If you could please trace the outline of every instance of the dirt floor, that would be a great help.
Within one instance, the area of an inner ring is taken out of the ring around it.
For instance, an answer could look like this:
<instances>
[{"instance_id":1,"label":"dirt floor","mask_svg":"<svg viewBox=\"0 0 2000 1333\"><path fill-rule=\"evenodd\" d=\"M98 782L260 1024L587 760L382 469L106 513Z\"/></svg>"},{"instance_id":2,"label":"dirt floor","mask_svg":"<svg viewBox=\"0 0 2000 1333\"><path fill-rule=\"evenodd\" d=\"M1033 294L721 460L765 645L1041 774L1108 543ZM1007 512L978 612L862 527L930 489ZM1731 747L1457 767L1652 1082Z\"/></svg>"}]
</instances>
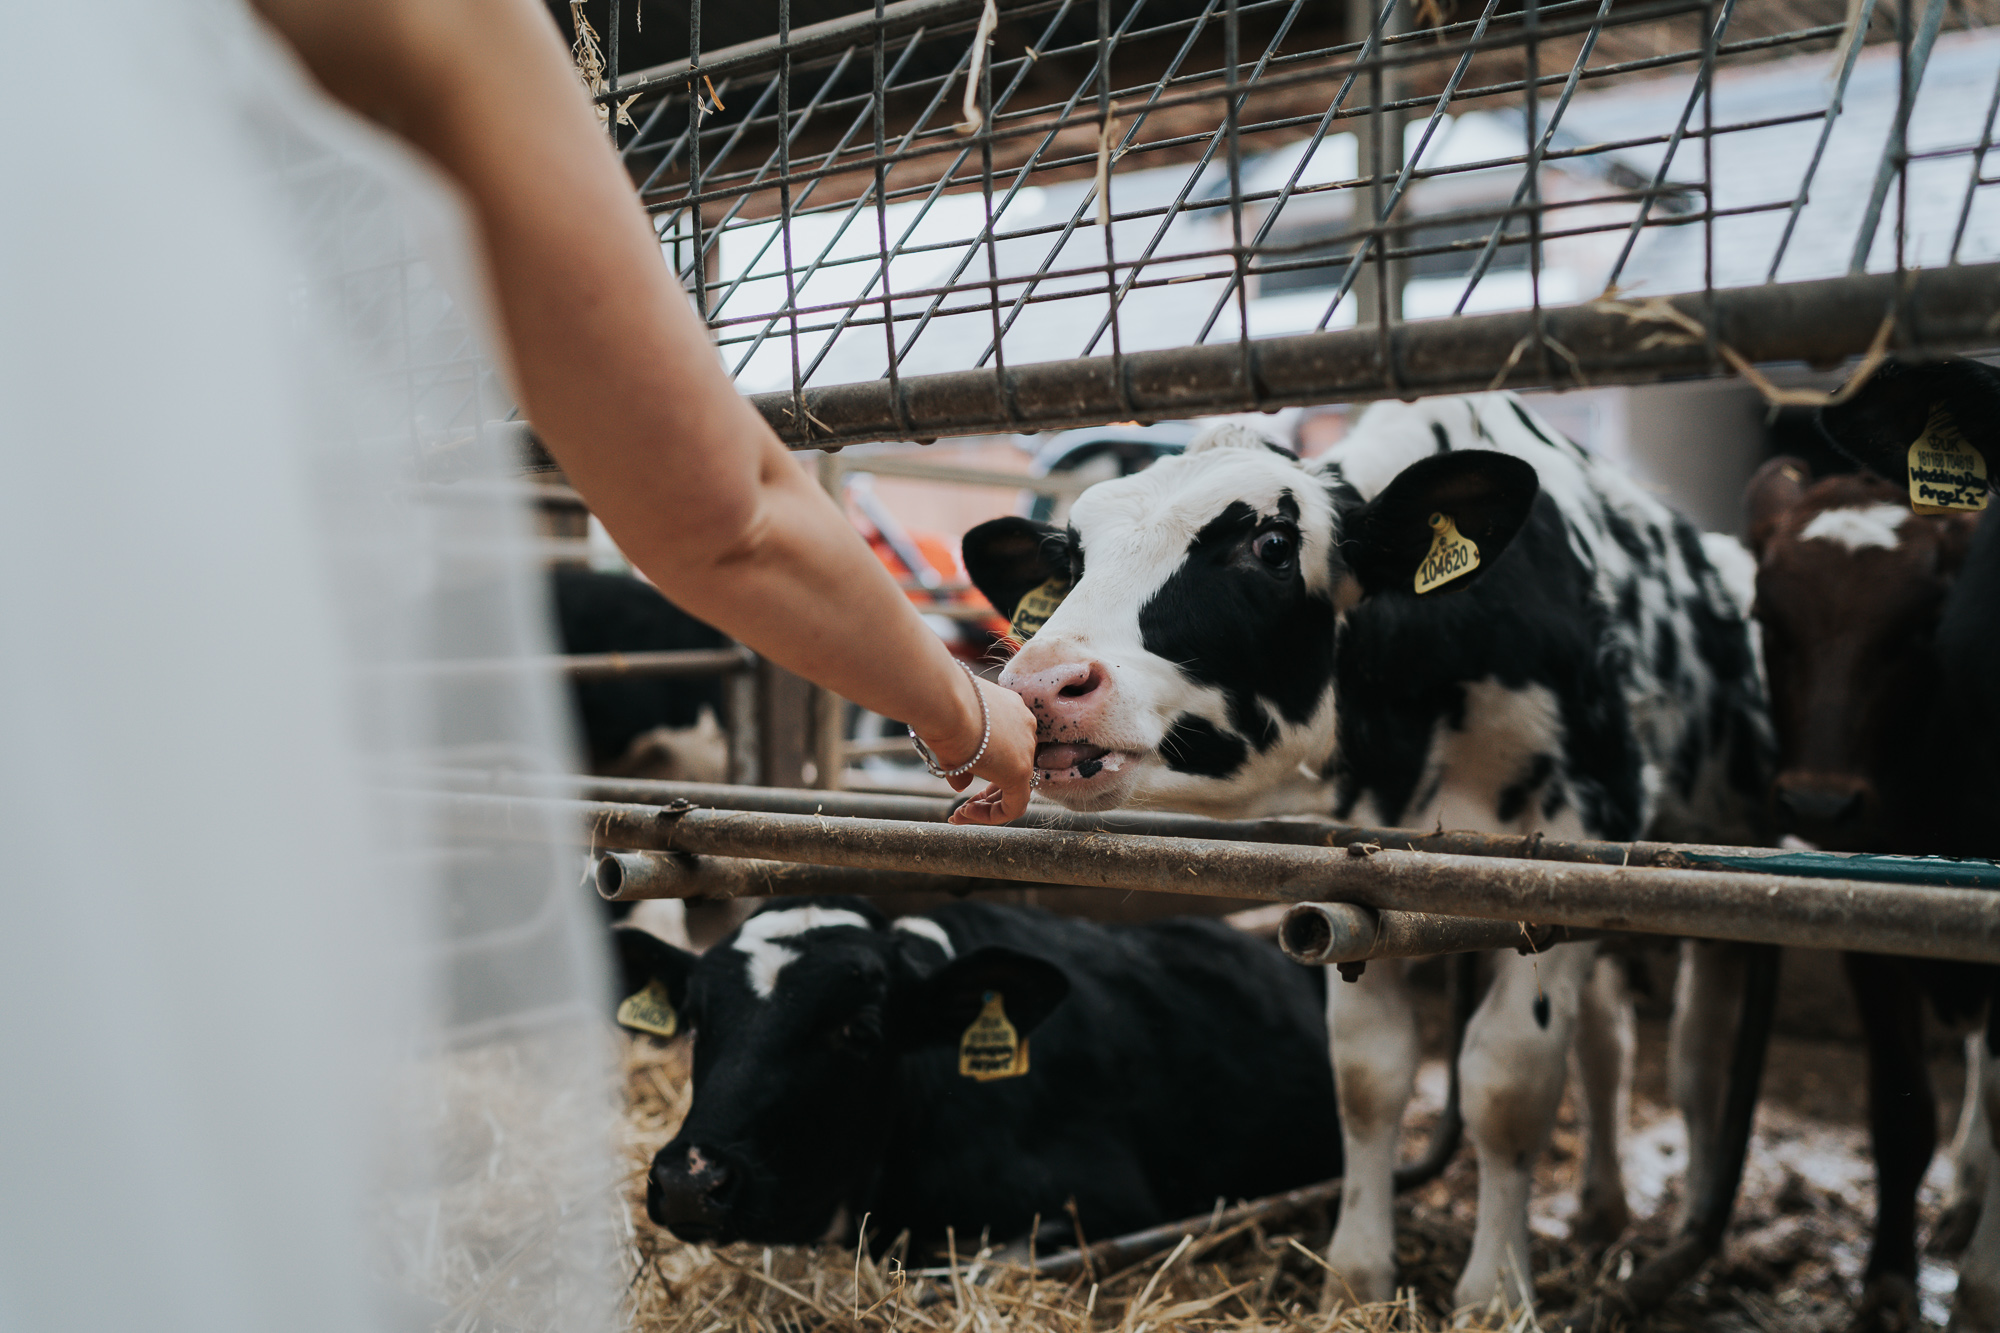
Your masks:
<instances>
[{"instance_id":1,"label":"dirt floor","mask_svg":"<svg viewBox=\"0 0 2000 1333\"><path fill-rule=\"evenodd\" d=\"M629 1048L626 1165L636 1244L628 1307L638 1333L718 1333L732 1329L925 1329L996 1333L1002 1330L1309 1329L1315 1333L1448 1327L1450 1288L1470 1243L1477 1171L1463 1148L1446 1174L1401 1202L1398 1246L1401 1279L1410 1289L1394 1305L1322 1314L1324 1277L1313 1251L1326 1241L1325 1225L1269 1236L1253 1226L1199 1239L1177 1254L1156 1256L1121 1274L1056 1283L965 1253L957 1270L902 1272L892 1257L878 1265L847 1251L775 1250L743 1245L717 1250L680 1244L645 1219L644 1169L686 1110L684 1047L635 1037ZM1743 1191L1724 1254L1644 1326L1651 1329L1799 1333L1842 1329L1857 1297L1873 1205L1872 1171L1866 1151L1864 1058L1851 1041L1774 1037ZM1539 1169L1533 1210L1536 1310L1456 1312L1470 1326L1514 1330L1548 1327L1602 1277L1617 1275L1665 1241L1685 1159L1685 1136L1665 1097L1665 1022L1642 1017L1630 1136L1623 1153L1636 1225L1611 1248L1584 1249L1567 1243L1582 1149L1574 1096L1566 1098L1551 1148ZM1421 1071L1405 1151L1419 1154L1444 1098L1445 1062L1434 1056ZM1963 1085L1963 1065L1946 1050L1934 1062L1942 1142L1949 1139ZM1920 1284L1925 1321L1942 1325L1955 1279L1948 1265L1927 1257ZM1925 1232L1935 1221L1947 1176L1941 1155L1926 1182L1921 1205ZM1442 1054L1442 1001L1426 1013L1426 1045Z\"/></svg>"}]
</instances>

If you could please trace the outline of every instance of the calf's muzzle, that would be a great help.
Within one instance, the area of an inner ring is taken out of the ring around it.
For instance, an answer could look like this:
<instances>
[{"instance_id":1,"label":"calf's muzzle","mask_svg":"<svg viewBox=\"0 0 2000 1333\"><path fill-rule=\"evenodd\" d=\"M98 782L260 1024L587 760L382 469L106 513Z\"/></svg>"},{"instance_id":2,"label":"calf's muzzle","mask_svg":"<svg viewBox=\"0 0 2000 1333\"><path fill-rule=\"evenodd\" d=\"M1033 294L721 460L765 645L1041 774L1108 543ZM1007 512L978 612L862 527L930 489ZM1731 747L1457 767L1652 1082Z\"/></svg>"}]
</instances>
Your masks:
<instances>
[{"instance_id":1,"label":"calf's muzzle","mask_svg":"<svg viewBox=\"0 0 2000 1333\"><path fill-rule=\"evenodd\" d=\"M647 1215L681 1239L692 1242L720 1239L730 1213L729 1199L738 1175L709 1148L677 1142L669 1144L656 1155L648 1176Z\"/></svg>"},{"instance_id":2,"label":"calf's muzzle","mask_svg":"<svg viewBox=\"0 0 2000 1333\"><path fill-rule=\"evenodd\" d=\"M1824 846L1839 847L1843 840L1863 833L1874 806L1872 786L1865 778L1849 775L1788 772L1780 775L1773 786L1773 804L1788 830Z\"/></svg>"},{"instance_id":3,"label":"calf's muzzle","mask_svg":"<svg viewBox=\"0 0 2000 1333\"><path fill-rule=\"evenodd\" d=\"M1038 670L1006 673L1003 682L1027 702L1045 738L1059 731L1068 733L1059 739L1086 732L1107 707L1112 693L1110 672L1103 664L1090 660L1060 662Z\"/></svg>"}]
</instances>

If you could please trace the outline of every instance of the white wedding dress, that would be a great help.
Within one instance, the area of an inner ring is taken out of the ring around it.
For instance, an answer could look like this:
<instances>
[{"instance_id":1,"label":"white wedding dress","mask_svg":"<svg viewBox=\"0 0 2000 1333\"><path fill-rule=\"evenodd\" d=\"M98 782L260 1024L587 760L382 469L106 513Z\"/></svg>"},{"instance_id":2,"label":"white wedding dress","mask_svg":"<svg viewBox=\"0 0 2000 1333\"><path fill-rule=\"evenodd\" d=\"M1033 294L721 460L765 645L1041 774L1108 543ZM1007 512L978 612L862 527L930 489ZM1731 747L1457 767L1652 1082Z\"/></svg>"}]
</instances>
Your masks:
<instances>
[{"instance_id":1,"label":"white wedding dress","mask_svg":"<svg viewBox=\"0 0 2000 1333\"><path fill-rule=\"evenodd\" d=\"M453 677L421 663L548 651L528 525L488 429L511 405L490 358L464 224L449 193L395 143L332 106L237 0L104 3L0 10L0 905L0 1330L257 1333L391 1329L606 1329L614 1323L623 1210L616 1201L602 939L552 828L499 847L459 836L410 790L450 764L558 768L568 752L554 682L521 671Z\"/></svg>"}]
</instances>

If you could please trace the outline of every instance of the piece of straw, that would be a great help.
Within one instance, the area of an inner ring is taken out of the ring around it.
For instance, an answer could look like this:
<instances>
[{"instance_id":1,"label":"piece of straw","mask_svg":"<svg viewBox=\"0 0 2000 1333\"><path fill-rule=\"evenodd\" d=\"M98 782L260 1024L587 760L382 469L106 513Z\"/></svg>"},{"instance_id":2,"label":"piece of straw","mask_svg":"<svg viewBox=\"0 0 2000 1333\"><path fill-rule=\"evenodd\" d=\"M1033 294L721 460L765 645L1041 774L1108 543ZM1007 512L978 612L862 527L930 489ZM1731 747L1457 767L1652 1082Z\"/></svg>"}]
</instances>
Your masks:
<instances>
[{"instance_id":1,"label":"piece of straw","mask_svg":"<svg viewBox=\"0 0 2000 1333\"><path fill-rule=\"evenodd\" d=\"M1886 313L1857 369L1838 390L1788 389L1774 384L1745 357L1725 343L1717 342L1717 351L1733 369L1759 391L1769 406L1823 407L1841 404L1856 395L1887 358L1888 345L1895 327L1894 309ZM1705 327L1662 297L1637 300L1621 297L1614 287L1591 303L1589 308L1619 315L1636 322L1665 324L1690 336L1684 339L1663 331L1640 343L1641 350L1670 345L1688 345L1707 336Z\"/></svg>"},{"instance_id":2,"label":"piece of straw","mask_svg":"<svg viewBox=\"0 0 2000 1333\"><path fill-rule=\"evenodd\" d=\"M1112 145L1119 122L1117 102L1110 102L1106 117L1100 126L1095 183L1098 225L1109 229L1112 220L1111 207L1109 199L1109 174L1114 155Z\"/></svg>"},{"instance_id":3,"label":"piece of straw","mask_svg":"<svg viewBox=\"0 0 2000 1333\"><path fill-rule=\"evenodd\" d=\"M962 119L957 128L962 134L974 134L981 128L982 120L977 101L978 87L983 74L988 44L997 26L997 0L986 0L974 34L962 107Z\"/></svg>"}]
</instances>

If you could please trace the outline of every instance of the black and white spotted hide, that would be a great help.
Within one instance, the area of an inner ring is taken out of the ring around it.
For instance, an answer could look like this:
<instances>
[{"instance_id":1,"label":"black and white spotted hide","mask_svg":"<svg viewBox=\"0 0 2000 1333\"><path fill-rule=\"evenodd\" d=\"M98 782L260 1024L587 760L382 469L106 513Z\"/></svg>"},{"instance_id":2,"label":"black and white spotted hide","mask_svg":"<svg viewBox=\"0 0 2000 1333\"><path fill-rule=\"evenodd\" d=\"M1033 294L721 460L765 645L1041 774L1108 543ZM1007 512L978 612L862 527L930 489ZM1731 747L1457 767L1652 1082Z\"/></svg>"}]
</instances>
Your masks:
<instances>
[{"instance_id":1,"label":"black and white spotted hide","mask_svg":"<svg viewBox=\"0 0 2000 1333\"><path fill-rule=\"evenodd\" d=\"M1214 429L1144 473L1096 485L1076 500L1067 531L1003 519L967 534L967 570L1004 614L1035 588L1067 594L1001 674L1037 713L1044 791L1072 809L1160 806L1228 816L1306 811L1371 824L1576 837L1756 842L1771 749L1758 662L1746 619L1755 566L1733 539L1703 535L1622 474L1549 429L1509 394L1374 405L1332 454L1307 464L1238 427ZM1472 1252L1456 1294L1461 1303L1527 1296L1529 1176L1560 1102L1570 1047L1577 1048L1590 1133L1579 1226L1615 1234L1628 1218L1616 1146L1633 1042L1629 1000L1616 967L1579 943L1527 959L1497 954L1494 983L1469 1028L1460 1066L1469 1135L1479 1153L1481 1198ZM1399 965L1376 962L1355 985L1329 986L1328 1009L1347 1167L1341 1217L1328 1253L1337 1293L1382 1300L1394 1293L1393 1170L1417 1061L1416 1026ZM1674 1094L1690 1117L1690 1174L1708 1169L1733 984L1729 958L1710 946L1689 951L1674 1035ZM1477 568L1421 594L1415 588L1440 515L1479 546Z\"/></svg>"},{"instance_id":2,"label":"black and white spotted hide","mask_svg":"<svg viewBox=\"0 0 2000 1333\"><path fill-rule=\"evenodd\" d=\"M1216 428L1146 472L1094 486L1075 503L1066 532L1014 518L982 525L965 538L968 571L1003 614L1050 578L1072 581L1066 598L1003 673L1042 720L1044 790L1073 809L1153 805L1233 815L1304 809L1369 823L1529 830L1559 825L1591 837L1675 836L1750 842L1769 757L1762 688L1745 618L1755 566L1734 539L1703 535L1621 473L1568 442L1508 394L1375 405L1334 453L1308 464L1239 427ZM1430 542L1429 515L1444 510L1481 548L1475 573L1419 596L1410 581ZM1538 487L1502 465L1526 463Z\"/></svg>"}]
</instances>

